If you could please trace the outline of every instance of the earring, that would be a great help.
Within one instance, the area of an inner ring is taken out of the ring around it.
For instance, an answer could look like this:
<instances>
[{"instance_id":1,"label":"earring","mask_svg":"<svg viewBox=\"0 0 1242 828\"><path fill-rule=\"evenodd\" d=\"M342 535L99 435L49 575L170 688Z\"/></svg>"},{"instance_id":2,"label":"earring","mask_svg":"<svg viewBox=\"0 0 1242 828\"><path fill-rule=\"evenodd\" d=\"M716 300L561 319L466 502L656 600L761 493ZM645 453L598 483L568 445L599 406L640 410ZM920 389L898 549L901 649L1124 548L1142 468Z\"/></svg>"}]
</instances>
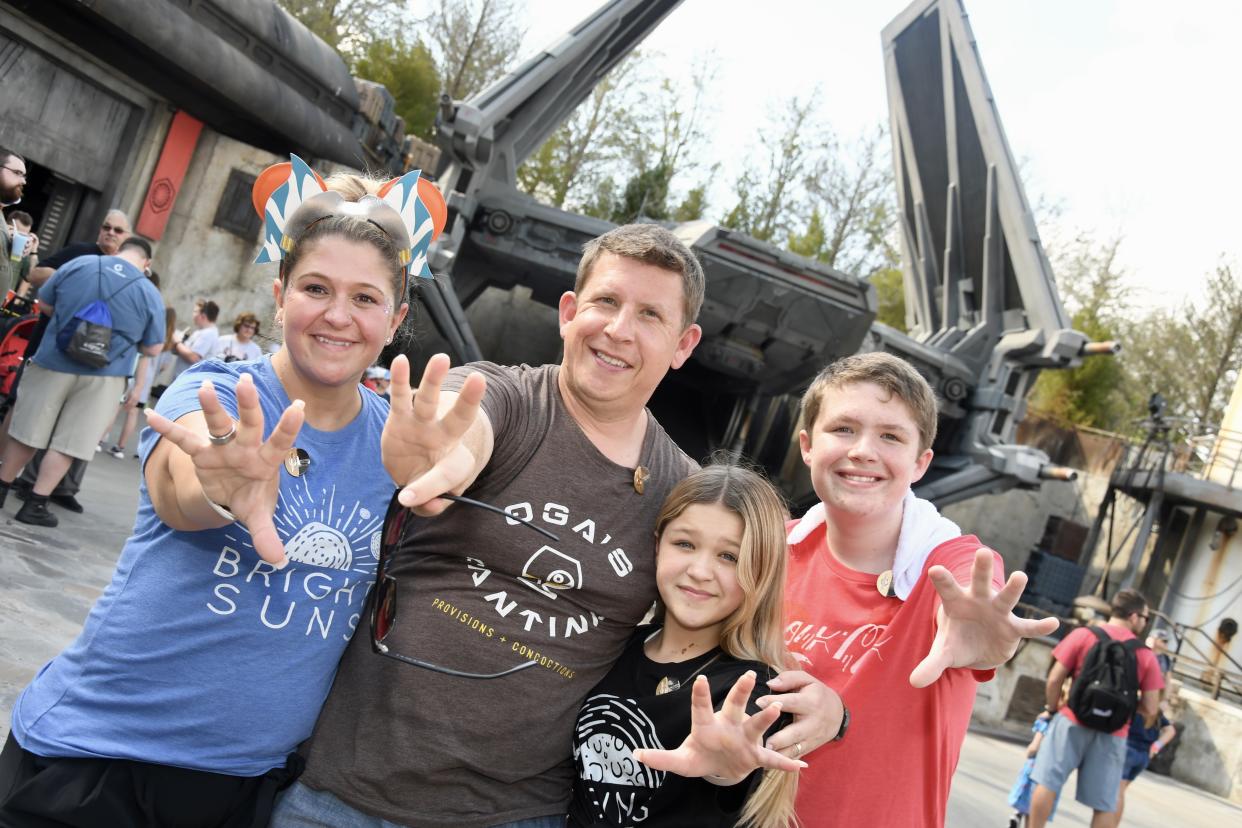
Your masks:
<instances>
[{"instance_id":1,"label":"earring","mask_svg":"<svg viewBox=\"0 0 1242 828\"><path fill-rule=\"evenodd\" d=\"M393 338L390 334L390 336L388 336L385 342L385 345L389 345L393 342Z\"/></svg>"}]
</instances>

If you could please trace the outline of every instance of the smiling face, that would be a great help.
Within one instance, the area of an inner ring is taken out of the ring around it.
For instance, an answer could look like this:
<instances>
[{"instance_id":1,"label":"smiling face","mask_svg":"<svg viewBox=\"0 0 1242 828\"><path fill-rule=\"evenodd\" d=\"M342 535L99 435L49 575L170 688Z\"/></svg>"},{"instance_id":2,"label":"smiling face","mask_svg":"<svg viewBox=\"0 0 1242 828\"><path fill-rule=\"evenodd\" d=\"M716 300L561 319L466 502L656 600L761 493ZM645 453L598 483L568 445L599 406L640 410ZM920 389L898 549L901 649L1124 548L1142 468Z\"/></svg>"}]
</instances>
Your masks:
<instances>
[{"instance_id":1,"label":"smiling face","mask_svg":"<svg viewBox=\"0 0 1242 828\"><path fill-rule=\"evenodd\" d=\"M919 433L914 416L904 401L872 382L856 382L826 389L815 423L799 435L802 458L809 468L815 493L837 519L888 520L901 517L900 503L909 487L923 476L932 457L931 449L920 450Z\"/></svg>"},{"instance_id":2,"label":"smiling face","mask_svg":"<svg viewBox=\"0 0 1242 828\"><path fill-rule=\"evenodd\" d=\"M395 296L392 269L374 246L330 235L309 242L283 286L278 279L273 287L279 314L283 319L284 346L274 359L291 366L302 381L325 386L356 385L402 321L409 306L394 308Z\"/></svg>"},{"instance_id":3,"label":"smiling face","mask_svg":"<svg viewBox=\"0 0 1242 828\"><path fill-rule=\"evenodd\" d=\"M717 645L724 622L742 605L743 592L737 578L737 563L741 553L744 525L741 516L718 503L693 503L666 524L658 540L656 564L657 587L666 610L665 630L678 629L704 637L706 649Z\"/></svg>"},{"instance_id":4,"label":"smiling face","mask_svg":"<svg viewBox=\"0 0 1242 828\"><path fill-rule=\"evenodd\" d=\"M559 306L560 330L564 343L564 356L560 373L562 391L577 403L602 415L638 416L669 369L683 365L702 335L698 325L684 323L682 277L677 273L629 258L606 252L599 257L581 291L564 293Z\"/></svg>"}]
</instances>

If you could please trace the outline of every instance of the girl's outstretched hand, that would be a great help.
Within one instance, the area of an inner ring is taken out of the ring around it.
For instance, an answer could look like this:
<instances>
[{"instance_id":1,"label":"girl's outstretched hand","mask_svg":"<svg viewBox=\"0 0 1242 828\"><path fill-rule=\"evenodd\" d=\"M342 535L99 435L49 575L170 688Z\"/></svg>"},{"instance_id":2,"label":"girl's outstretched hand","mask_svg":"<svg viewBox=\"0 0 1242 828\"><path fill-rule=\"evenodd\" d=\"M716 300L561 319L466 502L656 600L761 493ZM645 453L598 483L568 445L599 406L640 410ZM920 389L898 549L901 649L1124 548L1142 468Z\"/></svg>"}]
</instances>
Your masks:
<instances>
[{"instance_id":1,"label":"girl's outstretched hand","mask_svg":"<svg viewBox=\"0 0 1242 828\"><path fill-rule=\"evenodd\" d=\"M993 589L994 552L982 547L976 553L972 565L969 589L963 588L945 566L932 566L927 573L942 601L936 616L937 630L928 654L913 670L909 678L911 685L918 688L929 686L948 669L962 667L981 670L998 667L1012 657L1022 639L1051 634L1060 625L1056 618L1022 619L1012 612L1023 592L1028 579L1024 572L1014 571L999 592Z\"/></svg>"},{"instance_id":2,"label":"girl's outstretched hand","mask_svg":"<svg viewBox=\"0 0 1242 828\"><path fill-rule=\"evenodd\" d=\"M239 419L236 423L220 403L210 380L204 380L198 394L208 433L220 437L236 429L234 437L226 443L214 444L203 434L172 421L150 409L145 409L151 427L189 456L204 495L233 513L250 534L257 554L264 560L281 567L287 562L283 545L275 528L274 516L279 490L279 475L285 459L304 421L304 404L299 399L286 408L268 440L263 440L264 420L253 378L243 373L235 389Z\"/></svg>"},{"instance_id":3,"label":"girl's outstretched hand","mask_svg":"<svg viewBox=\"0 0 1242 828\"><path fill-rule=\"evenodd\" d=\"M780 704L776 703L753 715L746 715L746 704L757 680L754 671L748 671L732 686L719 712L713 709L708 679L700 674L694 681L691 697L691 732L676 750L639 749L633 753L636 760L654 769L672 772L685 777L701 777L717 785L733 785L742 781L757 768L770 768L787 771L796 771L807 766L805 762L789 758L763 746L764 733L780 715Z\"/></svg>"}]
</instances>

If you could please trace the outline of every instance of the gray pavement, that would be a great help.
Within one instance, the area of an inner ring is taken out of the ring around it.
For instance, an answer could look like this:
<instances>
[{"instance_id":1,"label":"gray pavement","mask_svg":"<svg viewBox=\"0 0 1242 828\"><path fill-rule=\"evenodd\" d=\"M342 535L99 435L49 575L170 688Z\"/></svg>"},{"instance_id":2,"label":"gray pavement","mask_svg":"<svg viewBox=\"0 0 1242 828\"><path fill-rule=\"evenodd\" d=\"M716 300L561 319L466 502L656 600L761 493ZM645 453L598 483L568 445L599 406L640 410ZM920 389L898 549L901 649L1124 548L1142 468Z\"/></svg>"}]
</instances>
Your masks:
<instances>
[{"instance_id":1,"label":"gray pavement","mask_svg":"<svg viewBox=\"0 0 1242 828\"><path fill-rule=\"evenodd\" d=\"M54 529L29 526L12 519L22 502L11 491L0 513L0 738L7 737L12 703L38 669L74 639L92 605L110 579L119 551L131 531L136 510L139 473L138 461L129 456L122 460L98 453L88 466L79 500L85 506L84 514L74 514L54 505L49 508L61 521Z\"/></svg>"},{"instance_id":2,"label":"gray pavement","mask_svg":"<svg viewBox=\"0 0 1242 828\"><path fill-rule=\"evenodd\" d=\"M96 455L87 472L80 500L87 510L80 516L52 506L62 523L55 530L30 527L12 520L19 503L13 495L0 512L0 740L7 735L10 709L16 696L39 668L75 637L92 604L109 581L116 558L131 529L136 506L139 469L136 459ZM1024 759L1024 746L983 732L973 732L967 737L954 782L947 815L947 828L1004 828L1010 812L1005 800ZM1166 777L1145 773L1131 788L1124 826L1128 828L1218 828L1242 824L1242 808ZM1051 826L1089 826L1091 812L1072 800L1071 782Z\"/></svg>"}]
</instances>

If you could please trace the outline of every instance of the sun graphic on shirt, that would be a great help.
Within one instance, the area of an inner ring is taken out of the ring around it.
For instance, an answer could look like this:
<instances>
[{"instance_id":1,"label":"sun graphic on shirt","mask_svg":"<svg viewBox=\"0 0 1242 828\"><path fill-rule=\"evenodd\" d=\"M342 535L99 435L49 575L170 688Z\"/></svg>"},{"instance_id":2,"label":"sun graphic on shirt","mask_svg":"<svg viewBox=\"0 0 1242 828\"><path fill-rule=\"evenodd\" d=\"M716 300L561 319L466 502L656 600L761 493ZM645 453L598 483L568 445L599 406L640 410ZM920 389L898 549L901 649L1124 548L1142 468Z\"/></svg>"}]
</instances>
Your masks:
<instances>
[{"instance_id":1,"label":"sun graphic on shirt","mask_svg":"<svg viewBox=\"0 0 1242 828\"><path fill-rule=\"evenodd\" d=\"M348 496L337 497L336 487L313 490L305 477L300 480L301 486L281 491L274 521L290 561L318 567L374 574L376 564L382 517ZM229 539L253 549L248 536L238 538L228 534Z\"/></svg>"}]
</instances>

